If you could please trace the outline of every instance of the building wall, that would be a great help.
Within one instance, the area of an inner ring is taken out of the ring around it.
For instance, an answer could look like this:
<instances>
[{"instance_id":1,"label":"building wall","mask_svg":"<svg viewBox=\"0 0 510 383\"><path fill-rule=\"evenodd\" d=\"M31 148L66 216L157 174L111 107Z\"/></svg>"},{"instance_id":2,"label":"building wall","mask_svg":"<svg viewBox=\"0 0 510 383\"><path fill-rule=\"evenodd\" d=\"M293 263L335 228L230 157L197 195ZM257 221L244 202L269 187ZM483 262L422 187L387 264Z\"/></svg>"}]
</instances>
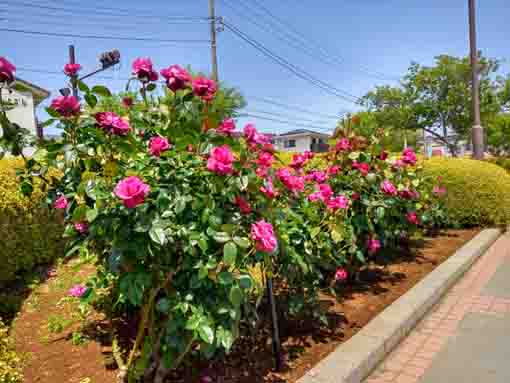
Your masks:
<instances>
[{"instance_id":1,"label":"building wall","mask_svg":"<svg viewBox=\"0 0 510 383\"><path fill-rule=\"evenodd\" d=\"M277 138L275 143L275 147L280 151L293 152L302 152L311 150L311 143L312 137L308 135L308 136L293 136ZM288 147L288 148L284 146L284 140L296 140L296 147Z\"/></svg>"},{"instance_id":2,"label":"building wall","mask_svg":"<svg viewBox=\"0 0 510 383\"><path fill-rule=\"evenodd\" d=\"M21 92L14 90L10 94L6 89L2 89L2 100L7 101L11 103L15 103L17 105L12 109L7 112L7 116L11 122L16 123L22 127L28 129L32 134L36 135L36 123L35 110L33 96L30 92Z\"/></svg>"}]
</instances>

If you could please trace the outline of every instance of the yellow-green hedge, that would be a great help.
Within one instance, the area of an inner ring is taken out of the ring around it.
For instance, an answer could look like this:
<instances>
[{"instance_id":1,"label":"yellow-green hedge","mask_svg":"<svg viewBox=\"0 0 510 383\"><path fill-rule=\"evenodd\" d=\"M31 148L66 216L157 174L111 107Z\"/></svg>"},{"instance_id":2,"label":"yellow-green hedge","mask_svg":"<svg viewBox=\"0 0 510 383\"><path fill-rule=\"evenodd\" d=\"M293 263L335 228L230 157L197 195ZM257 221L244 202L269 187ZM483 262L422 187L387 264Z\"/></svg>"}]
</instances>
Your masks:
<instances>
[{"instance_id":1,"label":"yellow-green hedge","mask_svg":"<svg viewBox=\"0 0 510 383\"><path fill-rule=\"evenodd\" d=\"M15 354L13 343L9 336L7 327L2 322L0 318L0 383L19 383L23 382L23 378L20 358Z\"/></svg>"},{"instance_id":2,"label":"yellow-green hedge","mask_svg":"<svg viewBox=\"0 0 510 383\"><path fill-rule=\"evenodd\" d=\"M447 188L447 204L452 221L469 226L484 226L501 225L510 223L510 174L500 167L491 163L462 158L454 159L442 159L437 158L424 161L424 168L427 175L435 177L441 176L444 184Z\"/></svg>"},{"instance_id":3,"label":"yellow-green hedge","mask_svg":"<svg viewBox=\"0 0 510 383\"><path fill-rule=\"evenodd\" d=\"M23 161L19 159L2 159L0 163L0 243L0 283L14 279L19 272L31 270L35 265L49 262L62 253L62 225L58 223L55 213L42 205L43 193L36 187L33 195L29 198L23 196L18 189L19 185L16 178L16 168L23 167Z\"/></svg>"}]
</instances>

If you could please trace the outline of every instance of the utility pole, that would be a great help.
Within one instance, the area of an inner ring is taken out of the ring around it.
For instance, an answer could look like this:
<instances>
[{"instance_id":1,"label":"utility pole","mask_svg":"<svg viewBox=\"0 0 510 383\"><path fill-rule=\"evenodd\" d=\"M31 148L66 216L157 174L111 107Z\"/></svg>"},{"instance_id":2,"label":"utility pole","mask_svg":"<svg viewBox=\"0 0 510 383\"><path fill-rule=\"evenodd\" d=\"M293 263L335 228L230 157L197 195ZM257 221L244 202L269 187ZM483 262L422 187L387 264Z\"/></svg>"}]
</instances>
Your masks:
<instances>
[{"instance_id":1,"label":"utility pole","mask_svg":"<svg viewBox=\"0 0 510 383\"><path fill-rule=\"evenodd\" d=\"M215 0L209 0L209 11L210 23L211 45L212 71L212 74L214 81L218 82L219 77L218 74L217 50L216 33L216 27L215 4Z\"/></svg>"},{"instance_id":2,"label":"utility pole","mask_svg":"<svg viewBox=\"0 0 510 383\"><path fill-rule=\"evenodd\" d=\"M72 94L73 96L77 98L78 96L77 79L77 75L75 74L71 76ZM69 45L69 62L70 64L74 64L76 63L75 50L74 45Z\"/></svg>"},{"instance_id":3,"label":"utility pole","mask_svg":"<svg viewBox=\"0 0 510 383\"><path fill-rule=\"evenodd\" d=\"M484 138L483 127L481 126L480 109L479 89L478 56L476 30L476 13L475 0L468 0L469 4L470 52L470 58L472 74L472 109L473 121L472 132L473 154L474 159L482 160L484 157Z\"/></svg>"}]
</instances>

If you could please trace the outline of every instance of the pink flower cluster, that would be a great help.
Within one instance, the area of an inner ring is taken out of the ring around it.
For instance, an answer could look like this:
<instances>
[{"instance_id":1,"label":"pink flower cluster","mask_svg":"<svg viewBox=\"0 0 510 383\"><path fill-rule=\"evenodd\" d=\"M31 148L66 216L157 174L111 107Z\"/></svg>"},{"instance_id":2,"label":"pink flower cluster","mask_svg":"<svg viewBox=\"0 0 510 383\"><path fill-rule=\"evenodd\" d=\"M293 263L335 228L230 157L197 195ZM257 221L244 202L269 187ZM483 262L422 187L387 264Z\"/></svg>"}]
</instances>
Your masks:
<instances>
[{"instance_id":1,"label":"pink flower cluster","mask_svg":"<svg viewBox=\"0 0 510 383\"><path fill-rule=\"evenodd\" d=\"M233 153L228 145L223 145L223 146L212 148L209 158L207 162L207 169L220 175L225 175L233 173L233 163L235 159Z\"/></svg>"},{"instance_id":2,"label":"pink flower cluster","mask_svg":"<svg viewBox=\"0 0 510 383\"><path fill-rule=\"evenodd\" d=\"M153 68L152 61L148 58L137 58L132 65L132 74L136 76L139 80L143 82L147 82L156 81L158 78L158 74Z\"/></svg>"},{"instance_id":3,"label":"pink flower cluster","mask_svg":"<svg viewBox=\"0 0 510 383\"><path fill-rule=\"evenodd\" d=\"M398 194L397 188L387 179L383 181L381 185L381 191L386 194L390 196L397 196Z\"/></svg>"},{"instance_id":4,"label":"pink flower cluster","mask_svg":"<svg viewBox=\"0 0 510 383\"><path fill-rule=\"evenodd\" d=\"M295 169L297 170L303 168L307 162L308 161L314 157L313 153L309 151L306 151L303 153L294 154L293 157L292 164L291 162L290 167Z\"/></svg>"},{"instance_id":5,"label":"pink flower cluster","mask_svg":"<svg viewBox=\"0 0 510 383\"><path fill-rule=\"evenodd\" d=\"M68 201L64 195L62 195L56 199L53 205L54 208L57 209L63 210L67 208L68 204L69 204Z\"/></svg>"},{"instance_id":6,"label":"pink flower cluster","mask_svg":"<svg viewBox=\"0 0 510 383\"><path fill-rule=\"evenodd\" d=\"M408 212L406 215L407 221L412 224L417 225L421 224L420 223L420 220L416 212L412 211L414 212Z\"/></svg>"},{"instance_id":7,"label":"pink flower cluster","mask_svg":"<svg viewBox=\"0 0 510 383\"><path fill-rule=\"evenodd\" d=\"M277 240L274 233L272 225L264 220L260 220L251 225L251 237L255 242L255 246L257 250L263 252L268 253L272 253L276 250L277 244Z\"/></svg>"},{"instance_id":8,"label":"pink flower cluster","mask_svg":"<svg viewBox=\"0 0 510 383\"><path fill-rule=\"evenodd\" d=\"M82 68L80 64L74 63L76 64L67 63L69 64L65 64L64 69L63 69L65 74L68 76L75 76L81 69Z\"/></svg>"},{"instance_id":9,"label":"pink flower cluster","mask_svg":"<svg viewBox=\"0 0 510 383\"><path fill-rule=\"evenodd\" d=\"M437 186L436 184L433 189L433 194L439 197L440 197L446 194L447 190L445 187Z\"/></svg>"},{"instance_id":10,"label":"pink flower cluster","mask_svg":"<svg viewBox=\"0 0 510 383\"><path fill-rule=\"evenodd\" d=\"M81 222L78 222L74 223L74 227L77 232L81 234L84 234L88 232L88 230L89 226L88 226L87 222L79 221Z\"/></svg>"},{"instance_id":11,"label":"pink flower cluster","mask_svg":"<svg viewBox=\"0 0 510 383\"><path fill-rule=\"evenodd\" d=\"M221 123L216 130L219 134L225 135L227 136L231 136L234 131L236 127L234 120L230 118L228 118L221 122Z\"/></svg>"},{"instance_id":12,"label":"pink flower cluster","mask_svg":"<svg viewBox=\"0 0 510 383\"><path fill-rule=\"evenodd\" d=\"M159 136L154 136L156 137L152 137L149 141L149 150L150 154L156 157L160 157L161 153L166 151L170 148L170 144L167 138Z\"/></svg>"},{"instance_id":13,"label":"pink flower cluster","mask_svg":"<svg viewBox=\"0 0 510 383\"><path fill-rule=\"evenodd\" d=\"M278 191L274 189L273 181L271 177L267 177L264 182L264 186L260 186L260 190L268 199L273 199L279 195Z\"/></svg>"},{"instance_id":14,"label":"pink flower cluster","mask_svg":"<svg viewBox=\"0 0 510 383\"><path fill-rule=\"evenodd\" d=\"M369 238L366 245L367 247L368 253L372 255L378 252L381 247L381 244L379 240L374 238Z\"/></svg>"},{"instance_id":15,"label":"pink flower cluster","mask_svg":"<svg viewBox=\"0 0 510 383\"><path fill-rule=\"evenodd\" d=\"M53 100L50 106L50 108L54 110L63 117L73 117L79 115L80 111L80 104L77 98L73 96L60 96Z\"/></svg>"},{"instance_id":16,"label":"pink flower cluster","mask_svg":"<svg viewBox=\"0 0 510 383\"><path fill-rule=\"evenodd\" d=\"M415 165L417 161L417 157L414 151L410 148L407 148L403 151L401 159L404 164L411 165Z\"/></svg>"},{"instance_id":17,"label":"pink flower cluster","mask_svg":"<svg viewBox=\"0 0 510 383\"><path fill-rule=\"evenodd\" d=\"M234 203L238 206L241 213L246 214L250 214L252 211L252 209L249 203L244 198L240 196L236 196Z\"/></svg>"},{"instance_id":18,"label":"pink flower cluster","mask_svg":"<svg viewBox=\"0 0 510 383\"><path fill-rule=\"evenodd\" d=\"M329 184L318 184L318 191L313 193L308 196L308 199L313 202L316 201L320 201L324 202L329 209L333 210L344 209L348 209L350 204L350 200L345 196L341 195L339 196L333 197L333 190Z\"/></svg>"},{"instance_id":19,"label":"pink flower cluster","mask_svg":"<svg viewBox=\"0 0 510 383\"><path fill-rule=\"evenodd\" d=\"M361 174L365 176L369 173L370 169L370 165L367 163L358 163L355 159L352 164L352 168L357 170L360 171Z\"/></svg>"},{"instance_id":20,"label":"pink flower cluster","mask_svg":"<svg viewBox=\"0 0 510 383\"><path fill-rule=\"evenodd\" d=\"M344 282L343 281L347 280L348 277L348 273L346 269L342 268L338 268L335 273L335 280Z\"/></svg>"},{"instance_id":21,"label":"pink flower cluster","mask_svg":"<svg viewBox=\"0 0 510 383\"><path fill-rule=\"evenodd\" d=\"M183 68L178 65L173 65L168 68L163 69L160 71L161 75L165 78L167 87L174 92L179 90L184 89L190 84L191 80L191 75Z\"/></svg>"},{"instance_id":22,"label":"pink flower cluster","mask_svg":"<svg viewBox=\"0 0 510 383\"><path fill-rule=\"evenodd\" d=\"M210 102L214 97L217 91L217 86L214 80L209 79L202 76L198 76L197 78L193 79L192 84L193 91L195 95L201 98L205 101Z\"/></svg>"},{"instance_id":23,"label":"pink flower cluster","mask_svg":"<svg viewBox=\"0 0 510 383\"><path fill-rule=\"evenodd\" d=\"M311 170L305 177L305 181L309 183L311 182L315 182L320 184L326 182L329 177L325 172L316 170Z\"/></svg>"},{"instance_id":24,"label":"pink flower cluster","mask_svg":"<svg viewBox=\"0 0 510 383\"><path fill-rule=\"evenodd\" d=\"M304 191L305 181L304 177L302 176L293 175L288 168L282 168L277 170L276 175L281 182L292 192L300 192Z\"/></svg>"},{"instance_id":25,"label":"pink flower cluster","mask_svg":"<svg viewBox=\"0 0 510 383\"><path fill-rule=\"evenodd\" d=\"M123 119L114 112L98 112L95 116L96 121L100 128L109 133L115 135L124 135L128 134L131 129L127 121Z\"/></svg>"},{"instance_id":26,"label":"pink flower cluster","mask_svg":"<svg viewBox=\"0 0 510 383\"><path fill-rule=\"evenodd\" d=\"M349 151L353 148L352 147L350 140L347 138L341 138L337 143L335 147L336 151L340 151L345 152Z\"/></svg>"},{"instance_id":27,"label":"pink flower cluster","mask_svg":"<svg viewBox=\"0 0 510 383\"><path fill-rule=\"evenodd\" d=\"M407 188L405 188L398 192L398 194L399 196L404 199L410 200L414 200L419 198L420 197L420 193L418 191Z\"/></svg>"},{"instance_id":28,"label":"pink flower cluster","mask_svg":"<svg viewBox=\"0 0 510 383\"><path fill-rule=\"evenodd\" d=\"M15 77L16 67L5 58L4 57L0 57L0 83L10 83L14 81Z\"/></svg>"},{"instance_id":29,"label":"pink flower cluster","mask_svg":"<svg viewBox=\"0 0 510 383\"><path fill-rule=\"evenodd\" d=\"M247 124L244 128L243 132L245 138L247 142L250 147L256 147L256 145L264 145L270 143L270 141L269 137L263 134L258 133L254 125L252 124Z\"/></svg>"},{"instance_id":30,"label":"pink flower cluster","mask_svg":"<svg viewBox=\"0 0 510 383\"><path fill-rule=\"evenodd\" d=\"M85 286L81 285L76 285L69 289L68 294L68 295L73 297L78 298L82 297L87 291L89 289Z\"/></svg>"},{"instance_id":31,"label":"pink flower cluster","mask_svg":"<svg viewBox=\"0 0 510 383\"><path fill-rule=\"evenodd\" d=\"M149 185L145 184L141 179L136 176L130 176L120 181L116 186L114 190L115 195L123 201L124 205L128 208L133 208L141 204L145 201L146 196L150 193L150 189Z\"/></svg>"}]
</instances>

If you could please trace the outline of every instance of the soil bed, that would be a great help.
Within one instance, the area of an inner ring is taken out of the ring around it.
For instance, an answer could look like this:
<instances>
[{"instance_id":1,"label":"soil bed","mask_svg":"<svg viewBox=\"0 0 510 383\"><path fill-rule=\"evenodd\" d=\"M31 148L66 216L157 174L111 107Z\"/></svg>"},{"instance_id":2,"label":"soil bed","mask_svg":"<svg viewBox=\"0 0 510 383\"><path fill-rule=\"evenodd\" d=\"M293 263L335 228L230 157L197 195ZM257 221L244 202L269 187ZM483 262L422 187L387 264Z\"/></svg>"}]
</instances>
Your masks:
<instances>
[{"instance_id":1,"label":"soil bed","mask_svg":"<svg viewBox=\"0 0 510 383\"><path fill-rule=\"evenodd\" d=\"M329 306L329 326L319 326L316 320L282 321L280 325L284 360L284 367L281 372L274 373L269 320L264 320L260 329L252 336L244 335L231 354L213 361L196 361L176 373L167 383L294 383L312 367L336 348L355 334L376 315L406 292L479 232L478 228L467 230L450 230L434 237L412 242L410 252L401 251L398 255L370 265L360 274L359 280L340 287L338 299L326 294L322 295L323 304ZM66 294L66 289L80 277L84 278L92 270L82 269L79 274L69 272L73 265L64 265L59 273L37 289L27 301L13 327L13 331L17 344L17 349L25 358L25 383L63 382L78 383L114 383L116 372L105 367L109 346L100 343L100 338L94 338L82 345L73 345L71 334L77 327L71 323L59 334L49 334L48 318L58 315L71 315L70 310L66 314L66 305L56 305ZM67 282L57 281L67 273L71 275ZM55 284L62 288L54 288Z\"/></svg>"}]
</instances>

